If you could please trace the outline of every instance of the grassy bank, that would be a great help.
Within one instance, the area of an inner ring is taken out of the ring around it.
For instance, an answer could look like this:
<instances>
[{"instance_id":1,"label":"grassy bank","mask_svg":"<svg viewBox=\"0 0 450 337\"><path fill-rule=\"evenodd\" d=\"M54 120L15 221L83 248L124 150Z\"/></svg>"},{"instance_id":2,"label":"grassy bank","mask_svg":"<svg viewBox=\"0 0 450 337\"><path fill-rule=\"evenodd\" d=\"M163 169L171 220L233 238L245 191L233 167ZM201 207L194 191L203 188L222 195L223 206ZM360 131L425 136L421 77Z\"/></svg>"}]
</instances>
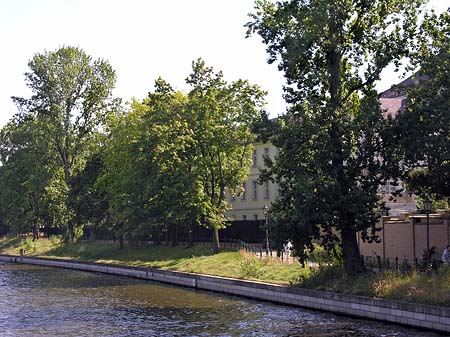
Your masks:
<instances>
[{"instance_id":1,"label":"grassy bank","mask_svg":"<svg viewBox=\"0 0 450 337\"><path fill-rule=\"evenodd\" d=\"M65 244L55 239L49 240L43 239L33 242L29 240L14 239L0 240L0 253L18 255L21 248L25 249L27 255L74 259L115 264L126 264L131 266L150 267L187 272L206 274L227 277L255 280L280 284L289 284L298 283L298 279L303 279L309 273L309 269L300 268L297 263L279 263L275 261L264 260L260 261L254 256L234 251L224 251L219 254L213 254L211 247L197 246L191 248L179 247L154 246L134 248L128 247L120 249L118 243L96 241L72 244Z\"/></svg>"},{"instance_id":2,"label":"grassy bank","mask_svg":"<svg viewBox=\"0 0 450 337\"><path fill-rule=\"evenodd\" d=\"M65 244L56 239L49 240L42 239L35 242L16 238L0 240L0 253L9 254L19 254L19 249L25 249L28 255L63 258L146 267L153 267L165 269L260 281L364 296L402 300L419 303L450 306L450 268L442 267L438 273L403 273L390 271L381 273L367 273L361 276L353 278L343 278L340 267L310 270L309 268L303 268L297 263L283 263L273 260L260 260L255 256L233 251L226 251L213 255L210 247L195 246L191 248L158 246L120 249L117 243L103 242L91 242L72 244Z\"/></svg>"}]
</instances>

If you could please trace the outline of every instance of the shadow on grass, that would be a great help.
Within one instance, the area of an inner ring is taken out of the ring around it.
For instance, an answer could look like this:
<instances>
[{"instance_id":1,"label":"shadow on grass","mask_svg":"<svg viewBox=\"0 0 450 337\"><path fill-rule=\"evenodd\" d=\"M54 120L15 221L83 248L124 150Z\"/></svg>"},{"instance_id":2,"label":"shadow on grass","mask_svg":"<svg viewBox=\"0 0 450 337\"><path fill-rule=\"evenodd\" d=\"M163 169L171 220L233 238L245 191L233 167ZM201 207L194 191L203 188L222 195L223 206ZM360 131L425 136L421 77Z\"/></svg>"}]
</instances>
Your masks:
<instances>
[{"instance_id":1,"label":"shadow on grass","mask_svg":"<svg viewBox=\"0 0 450 337\"><path fill-rule=\"evenodd\" d=\"M19 246L22 239L17 237L13 238L11 238L0 240L0 251L2 251L9 248L17 247Z\"/></svg>"},{"instance_id":2,"label":"shadow on grass","mask_svg":"<svg viewBox=\"0 0 450 337\"><path fill-rule=\"evenodd\" d=\"M71 244L63 244L48 251L41 255L46 256L68 257L75 259L91 261L103 260L114 261L118 263L122 263L136 265L144 265L148 263L157 268L157 265L153 263L161 262L160 266L171 266L175 265L183 259L194 257L207 256L213 255L212 248L196 246L191 248L182 247L156 246L142 247L136 248L132 247L120 248L118 243L113 243L97 242L93 242L86 242ZM166 261L169 263L164 263Z\"/></svg>"},{"instance_id":3,"label":"shadow on grass","mask_svg":"<svg viewBox=\"0 0 450 337\"><path fill-rule=\"evenodd\" d=\"M395 271L373 272L367 272L358 276L348 277L344 277L341 267L335 266L323 268L315 271L309 277L298 284L299 287L320 290L377 298L381 298L406 301L416 303L444 306L449 308L450 304L450 267L443 266L436 272L427 273L425 272L407 272L409 273Z\"/></svg>"},{"instance_id":4,"label":"shadow on grass","mask_svg":"<svg viewBox=\"0 0 450 337\"><path fill-rule=\"evenodd\" d=\"M344 275L342 266L337 265L333 266L327 266L313 270L309 276L297 284L297 286L304 288L341 293L365 296L371 297L375 296L373 285L375 278L375 274L371 273L366 273L361 275L350 277Z\"/></svg>"}]
</instances>

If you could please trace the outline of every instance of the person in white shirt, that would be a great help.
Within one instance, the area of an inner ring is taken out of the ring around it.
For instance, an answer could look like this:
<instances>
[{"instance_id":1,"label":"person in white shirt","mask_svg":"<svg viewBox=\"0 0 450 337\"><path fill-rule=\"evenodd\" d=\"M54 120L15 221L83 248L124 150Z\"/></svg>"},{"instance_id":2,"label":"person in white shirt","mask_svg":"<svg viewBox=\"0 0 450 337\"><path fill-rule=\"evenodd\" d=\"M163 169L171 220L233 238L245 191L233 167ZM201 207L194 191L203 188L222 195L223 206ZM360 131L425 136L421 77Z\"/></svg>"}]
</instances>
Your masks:
<instances>
[{"instance_id":1,"label":"person in white shirt","mask_svg":"<svg viewBox=\"0 0 450 337\"><path fill-rule=\"evenodd\" d=\"M285 252L286 259L289 259L291 254L291 250L293 246L291 242L290 241L289 239L286 244L283 245Z\"/></svg>"}]
</instances>

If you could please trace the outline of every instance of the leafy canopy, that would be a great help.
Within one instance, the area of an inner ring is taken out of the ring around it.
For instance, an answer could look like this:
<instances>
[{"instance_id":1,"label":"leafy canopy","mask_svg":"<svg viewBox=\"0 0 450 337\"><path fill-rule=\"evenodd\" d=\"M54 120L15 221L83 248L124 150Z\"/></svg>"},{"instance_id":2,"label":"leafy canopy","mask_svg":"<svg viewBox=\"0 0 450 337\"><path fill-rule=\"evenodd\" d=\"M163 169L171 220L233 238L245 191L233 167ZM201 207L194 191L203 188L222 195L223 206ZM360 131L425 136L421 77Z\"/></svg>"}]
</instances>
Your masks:
<instances>
[{"instance_id":1,"label":"leafy canopy","mask_svg":"<svg viewBox=\"0 0 450 337\"><path fill-rule=\"evenodd\" d=\"M402 163L403 177L412 191L420 195L433 195L437 198L450 199L450 89L448 84L450 73L450 12L445 12L439 17L432 15L427 16L421 28L421 33L418 48L413 57L414 64L420 67L417 77L418 85L407 89L408 99L406 109L400 113L394 121L395 135L398 141L399 159Z\"/></svg>"},{"instance_id":2,"label":"leafy canopy","mask_svg":"<svg viewBox=\"0 0 450 337\"><path fill-rule=\"evenodd\" d=\"M247 24L249 34L258 33L266 44L270 63L279 62L279 69L284 72L286 78L285 97L290 106L289 111L278 123L278 128L271 140L280 150L280 155L276 163L272 163L262 178L276 180L280 185L281 197L272 210L276 230L282 239L293 238L297 254L304 258L305 249L313 249L312 241L319 238L327 249L334 249L336 242L341 243L346 273L351 274L361 272L362 268L356 238L358 232L368 241L376 239L377 208L381 206L377 193L378 186L386 177L390 156L381 137L384 125L374 86L384 68L393 62L399 68L401 59L409 55L412 41L416 31L416 22L421 0L378 0L373 1L355 0L330 1L326 0L302 0L298 1L256 1L255 13L251 14L252 21Z\"/></svg>"}]
</instances>

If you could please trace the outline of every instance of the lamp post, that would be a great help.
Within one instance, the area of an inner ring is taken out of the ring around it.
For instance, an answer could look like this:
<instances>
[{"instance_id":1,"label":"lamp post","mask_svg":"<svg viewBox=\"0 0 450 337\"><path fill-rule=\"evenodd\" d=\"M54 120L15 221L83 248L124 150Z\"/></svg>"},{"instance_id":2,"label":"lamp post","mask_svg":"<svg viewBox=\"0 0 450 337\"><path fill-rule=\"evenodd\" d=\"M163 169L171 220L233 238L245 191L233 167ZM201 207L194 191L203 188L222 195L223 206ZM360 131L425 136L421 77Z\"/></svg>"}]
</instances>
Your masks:
<instances>
[{"instance_id":1,"label":"lamp post","mask_svg":"<svg viewBox=\"0 0 450 337\"><path fill-rule=\"evenodd\" d=\"M383 259L385 259L385 220L386 222L385 216L386 218L389 214L389 208L383 208L382 211L382 247Z\"/></svg>"},{"instance_id":2,"label":"lamp post","mask_svg":"<svg viewBox=\"0 0 450 337\"><path fill-rule=\"evenodd\" d=\"M428 196L424 199L423 203L424 205L424 209L426 213L427 219L426 236L427 234L427 260L428 258L430 253L429 236L429 215L431 211L432 207L432 203Z\"/></svg>"},{"instance_id":3,"label":"lamp post","mask_svg":"<svg viewBox=\"0 0 450 337\"><path fill-rule=\"evenodd\" d=\"M268 227L268 223L269 207L265 204L263 208L263 212L265 217L265 223L266 241L266 250L267 258L269 255L269 244Z\"/></svg>"}]
</instances>

